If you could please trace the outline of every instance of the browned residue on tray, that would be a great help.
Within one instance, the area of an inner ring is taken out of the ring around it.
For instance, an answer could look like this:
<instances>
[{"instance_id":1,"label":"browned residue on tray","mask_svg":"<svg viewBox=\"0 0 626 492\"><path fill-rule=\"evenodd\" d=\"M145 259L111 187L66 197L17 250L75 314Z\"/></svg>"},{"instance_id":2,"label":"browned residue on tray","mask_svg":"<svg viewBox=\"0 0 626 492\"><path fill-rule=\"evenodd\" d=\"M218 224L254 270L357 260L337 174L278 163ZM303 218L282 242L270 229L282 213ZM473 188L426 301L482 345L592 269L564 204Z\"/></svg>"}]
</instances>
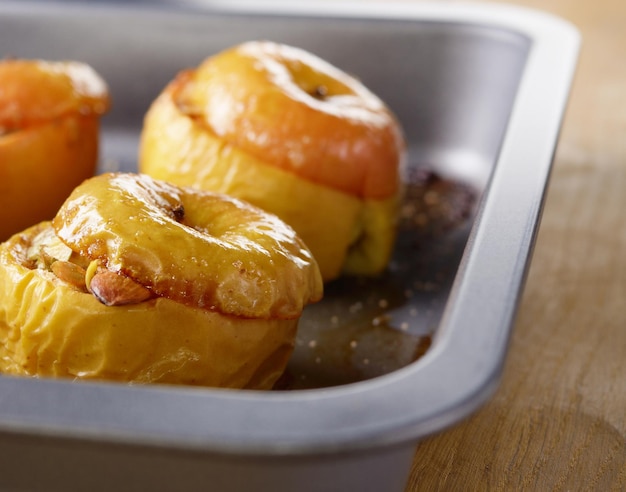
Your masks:
<instances>
[{"instance_id":1,"label":"browned residue on tray","mask_svg":"<svg viewBox=\"0 0 626 492\"><path fill-rule=\"evenodd\" d=\"M438 301L449 287L446 283L454 274L453 267L447 264L449 237L472 217L477 195L472 188L460 182L447 179L429 169L411 169L405 179L405 192L399 215L399 252L390 264L386 273L379 278L342 278L327 285L324 305L312 307L311 317L301 320L293 361L276 386L276 390L307 389L341 385L373 378L396 370L419 359L429 350L436 325L434 312L441 308L429 304L429 298ZM433 267L433 251L437 258L444 261L440 267ZM405 261L408 256L414 259Z\"/></svg>"}]
</instances>

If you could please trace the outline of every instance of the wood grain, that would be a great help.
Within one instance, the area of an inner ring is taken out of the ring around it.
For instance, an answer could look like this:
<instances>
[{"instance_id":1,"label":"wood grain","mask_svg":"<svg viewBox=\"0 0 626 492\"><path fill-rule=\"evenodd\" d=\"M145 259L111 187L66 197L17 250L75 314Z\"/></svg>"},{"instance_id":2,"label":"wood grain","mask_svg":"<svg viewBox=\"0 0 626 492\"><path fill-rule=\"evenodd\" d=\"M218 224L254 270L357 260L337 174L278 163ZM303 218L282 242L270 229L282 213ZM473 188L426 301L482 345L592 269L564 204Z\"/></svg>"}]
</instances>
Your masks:
<instances>
[{"instance_id":1,"label":"wood grain","mask_svg":"<svg viewBox=\"0 0 626 492\"><path fill-rule=\"evenodd\" d=\"M466 421L419 444L406 492L447 490L626 491L626 2L619 0L549 0L543 1L519 0L510 2L551 12L573 22L583 34L583 47L551 179L543 218L501 385L492 400Z\"/></svg>"}]
</instances>

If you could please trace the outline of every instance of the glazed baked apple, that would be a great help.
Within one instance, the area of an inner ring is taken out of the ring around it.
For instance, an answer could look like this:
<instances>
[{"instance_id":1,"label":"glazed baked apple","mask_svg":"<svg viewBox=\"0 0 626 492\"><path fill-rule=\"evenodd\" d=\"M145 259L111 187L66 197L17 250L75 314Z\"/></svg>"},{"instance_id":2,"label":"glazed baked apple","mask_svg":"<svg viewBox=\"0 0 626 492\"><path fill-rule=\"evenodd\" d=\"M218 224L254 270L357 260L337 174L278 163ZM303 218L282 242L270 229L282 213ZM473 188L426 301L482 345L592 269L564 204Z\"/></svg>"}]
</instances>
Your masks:
<instances>
[{"instance_id":1,"label":"glazed baked apple","mask_svg":"<svg viewBox=\"0 0 626 492\"><path fill-rule=\"evenodd\" d=\"M199 385L229 388L270 389L284 370L293 349L298 320L305 305L321 298L322 290L321 274L309 250L291 228L274 216L237 199L197 189L182 188L141 175L116 173L96 176L77 186L51 222L45 221L11 237L0 246L0 371L8 374Z\"/></svg>"},{"instance_id":2,"label":"glazed baked apple","mask_svg":"<svg viewBox=\"0 0 626 492\"><path fill-rule=\"evenodd\" d=\"M183 71L168 85L154 102L145 117L139 156L139 170L160 179L225 193L243 199L277 215L293 227L310 248L318 262L325 282L342 274L375 275L384 270L391 254L396 234L396 217L401 187L401 171L405 149L400 125L386 105L357 80L317 57L300 49L271 42L248 42L206 59L197 69Z\"/></svg>"},{"instance_id":3,"label":"glazed baked apple","mask_svg":"<svg viewBox=\"0 0 626 492\"><path fill-rule=\"evenodd\" d=\"M109 109L109 95L105 82L90 66L74 61L56 62L37 60L5 59L0 62L0 241L7 239L10 235L40 221L50 219L75 186L95 172L98 158L99 118Z\"/></svg>"}]
</instances>

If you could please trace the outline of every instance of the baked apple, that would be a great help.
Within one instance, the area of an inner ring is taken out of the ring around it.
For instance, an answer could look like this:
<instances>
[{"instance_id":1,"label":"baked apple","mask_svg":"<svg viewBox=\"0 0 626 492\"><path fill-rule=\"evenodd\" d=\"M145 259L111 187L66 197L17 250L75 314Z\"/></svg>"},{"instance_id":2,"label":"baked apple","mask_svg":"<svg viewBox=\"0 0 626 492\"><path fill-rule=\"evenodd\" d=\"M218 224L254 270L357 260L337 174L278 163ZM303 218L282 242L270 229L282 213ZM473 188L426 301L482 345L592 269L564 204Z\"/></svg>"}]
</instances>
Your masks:
<instances>
[{"instance_id":1,"label":"baked apple","mask_svg":"<svg viewBox=\"0 0 626 492\"><path fill-rule=\"evenodd\" d=\"M73 188L86 178L93 175L97 165L98 155L99 117L109 109L108 89L101 77L90 66L77 62L53 62L38 60L4 59L0 63L0 240L5 240L12 234L40 221L51 219Z\"/></svg>"},{"instance_id":2,"label":"baked apple","mask_svg":"<svg viewBox=\"0 0 626 492\"><path fill-rule=\"evenodd\" d=\"M119 173L96 176L77 186L52 220L35 225L0 245L0 371L11 374L114 380L141 383L153 382L269 390L283 372L293 349L298 320L304 306L322 297L321 274L309 250L293 230L276 217L239 200L210 192L174 186L142 175Z\"/></svg>"},{"instance_id":3,"label":"baked apple","mask_svg":"<svg viewBox=\"0 0 626 492\"><path fill-rule=\"evenodd\" d=\"M245 200L275 214L292 226L313 252L326 282L343 273L369 275L379 274L388 262L395 239L397 210L401 188L401 169L404 158L404 141L399 123L383 102L354 78L312 54L296 48L271 42L248 42L208 58L195 69L182 71L154 101L145 117L139 153L139 169L146 174L175 183L226 193Z\"/></svg>"}]
</instances>

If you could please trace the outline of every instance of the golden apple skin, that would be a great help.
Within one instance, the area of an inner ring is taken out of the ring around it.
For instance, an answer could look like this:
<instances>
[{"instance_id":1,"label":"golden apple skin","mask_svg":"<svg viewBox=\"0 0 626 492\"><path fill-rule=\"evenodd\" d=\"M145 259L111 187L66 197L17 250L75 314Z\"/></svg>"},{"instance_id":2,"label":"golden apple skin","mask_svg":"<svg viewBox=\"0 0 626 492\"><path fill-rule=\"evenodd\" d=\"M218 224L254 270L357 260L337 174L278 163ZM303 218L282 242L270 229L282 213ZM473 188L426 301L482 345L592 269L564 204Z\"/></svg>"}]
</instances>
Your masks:
<instances>
[{"instance_id":1,"label":"golden apple skin","mask_svg":"<svg viewBox=\"0 0 626 492\"><path fill-rule=\"evenodd\" d=\"M196 71L182 71L154 102L145 117L139 153L139 168L141 172L172 182L230 194L276 214L295 229L311 250L319 265L325 282L343 273L369 275L379 274L389 261L396 235L396 213L401 191L400 176L404 155L404 144L399 125L382 102L353 79L318 59L293 48L267 43L249 43L207 59ZM316 89L324 91L324 97L311 95Z\"/></svg>"},{"instance_id":2,"label":"golden apple skin","mask_svg":"<svg viewBox=\"0 0 626 492\"><path fill-rule=\"evenodd\" d=\"M26 252L34 236L52 225L44 222L12 237L0 246L0 373L41 377L59 377L144 383L184 384L231 388L270 389L281 374L292 351L297 319L246 319L187 305L161 297L133 305L109 307L101 303L92 295L66 284L49 271L28 266Z\"/></svg>"},{"instance_id":3,"label":"golden apple skin","mask_svg":"<svg viewBox=\"0 0 626 492\"><path fill-rule=\"evenodd\" d=\"M323 287L318 266L310 251L292 228L273 215L234 198L199 189L183 188L143 175L128 173L109 173L96 176L84 182L75 189L62 206L52 222L57 236L76 253L90 260L100 260L108 270L124 274L158 295L182 303L241 317L294 319L299 317L305 304L321 299Z\"/></svg>"},{"instance_id":4,"label":"golden apple skin","mask_svg":"<svg viewBox=\"0 0 626 492\"><path fill-rule=\"evenodd\" d=\"M12 234L40 221L51 219L60 205L75 186L95 172L98 158L99 118L110 105L106 84L89 66L75 62L49 62L38 60L5 60L0 62L0 240L5 240Z\"/></svg>"}]
</instances>

